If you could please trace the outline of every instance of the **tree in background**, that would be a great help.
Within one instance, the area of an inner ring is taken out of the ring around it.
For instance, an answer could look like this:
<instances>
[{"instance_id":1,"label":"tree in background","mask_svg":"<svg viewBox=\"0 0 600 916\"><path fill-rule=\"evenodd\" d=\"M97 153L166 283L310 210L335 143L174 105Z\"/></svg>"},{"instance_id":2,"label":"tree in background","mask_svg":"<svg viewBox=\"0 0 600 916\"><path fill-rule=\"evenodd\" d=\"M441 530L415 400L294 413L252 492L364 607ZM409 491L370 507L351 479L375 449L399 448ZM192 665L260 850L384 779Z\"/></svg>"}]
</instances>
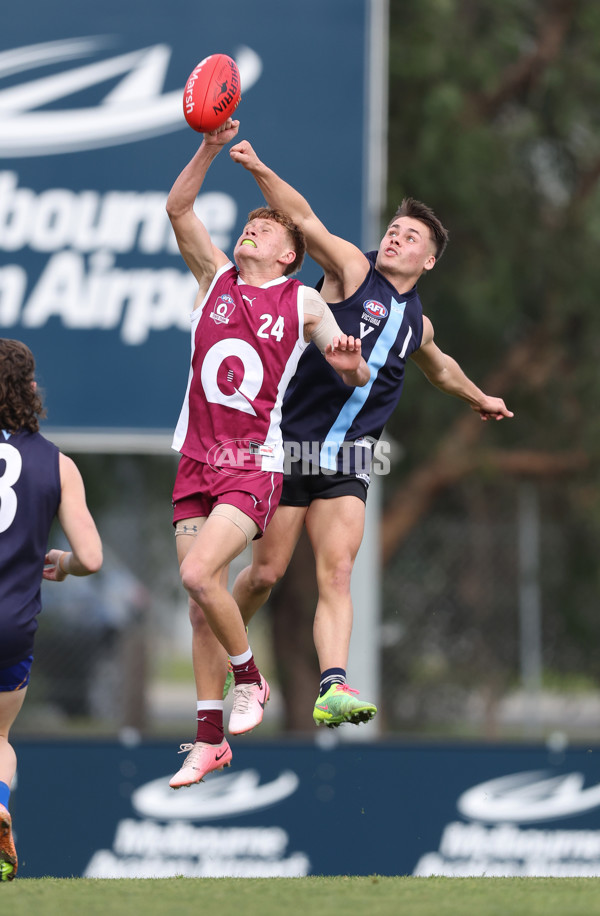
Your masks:
<instances>
[{"instance_id":1,"label":"tree in background","mask_svg":"<svg viewBox=\"0 0 600 916\"><path fill-rule=\"evenodd\" d=\"M552 0L495 4L490 0L417 3L391 3L389 167L389 207L406 192L430 202L451 229L451 243L442 265L430 275L426 295L439 339L479 379L518 406L517 421L507 429L488 431L456 412L457 423L440 436L449 415L447 404L423 395L423 382L414 380L390 430L402 441L401 428L418 416L419 433L411 443L409 461L421 465L421 475L396 494L384 526L384 552L387 559L434 493L484 462L501 472L540 475L582 470L588 465L598 434L588 408L597 401L598 315L595 302L598 277L598 179L600 175L599 110L595 100L600 83L600 11L591 0ZM412 511L398 512L409 488L413 494ZM475 451L484 436L487 451ZM496 442L503 452L489 453Z\"/></svg>"}]
</instances>

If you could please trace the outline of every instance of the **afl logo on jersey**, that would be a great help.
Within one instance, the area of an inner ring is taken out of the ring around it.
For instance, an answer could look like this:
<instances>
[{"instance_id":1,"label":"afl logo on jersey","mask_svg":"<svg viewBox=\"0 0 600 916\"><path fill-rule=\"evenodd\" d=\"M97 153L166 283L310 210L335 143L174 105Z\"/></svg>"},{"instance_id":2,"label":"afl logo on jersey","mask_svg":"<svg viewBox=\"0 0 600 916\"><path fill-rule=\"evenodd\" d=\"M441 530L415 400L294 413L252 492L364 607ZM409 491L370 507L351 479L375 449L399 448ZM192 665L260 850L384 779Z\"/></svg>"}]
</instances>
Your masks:
<instances>
[{"instance_id":1,"label":"afl logo on jersey","mask_svg":"<svg viewBox=\"0 0 600 916\"><path fill-rule=\"evenodd\" d=\"M213 310L210 314L210 317L217 323L229 323L230 318L236 306L232 297L226 294L223 294L218 298Z\"/></svg>"},{"instance_id":2,"label":"afl logo on jersey","mask_svg":"<svg viewBox=\"0 0 600 916\"><path fill-rule=\"evenodd\" d=\"M377 318L384 318L388 316L388 310L383 304L375 300L369 300L364 302L363 307L366 313Z\"/></svg>"}]
</instances>

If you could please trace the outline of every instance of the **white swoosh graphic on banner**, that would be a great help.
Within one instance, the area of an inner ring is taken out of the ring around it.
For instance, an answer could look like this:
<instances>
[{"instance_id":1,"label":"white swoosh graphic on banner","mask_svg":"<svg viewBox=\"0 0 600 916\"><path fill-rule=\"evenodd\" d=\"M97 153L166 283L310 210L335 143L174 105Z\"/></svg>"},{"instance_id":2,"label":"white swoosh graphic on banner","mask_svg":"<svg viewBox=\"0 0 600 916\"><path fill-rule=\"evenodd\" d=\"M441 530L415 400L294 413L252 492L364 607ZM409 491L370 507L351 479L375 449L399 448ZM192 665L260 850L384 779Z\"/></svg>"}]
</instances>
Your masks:
<instances>
[{"instance_id":1,"label":"white swoosh graphic on banner","mask_svg":"<svg viewBox=\"0 0 600 916\"><path fill-rule=\"evenodd\" d=\"M543 821L583 814L600 805L600 784L584 789L584 775L576 772L564 775L552 776L542 771L534 771L514 774L484 782L464 792L457 801L457 807L461 814L470 819L493 823L511 822L516 823Z\"/></svg>"},{"instance_id":2,"label":"white swoosh graphic on banner","mask_svg":"<svg viewBox=\"0 0 600 916\"><path fill-rule=\"evenodd\" d=\"M133 807L140 815L165 820L175 819L208 820L238 815L262 809L278 803L293 794L299 786L299 777L293 771L285 770L272 782L260 785L260 774L255 770L249 769L237 774L219 775L214 781L210 776L200 785L193 787L193 791L175 791L168 786L168 776L145 784L134 791L131 798Z\"/></svg>"},{"instance_id":3,"label":"white swoosh graphic on banner","mask_svg":"<svg viewBox=\"0 0 600 916\"><path fill-rule=\"evenodd\" d=\"M0 135L0 157L38 156L95 149L124 144L187 128L182 109L183 88L161 95L171 52L169 45L158 45L20 84L0 91L0 117L2 124ZM47 63L72 59L97 50L106 41L99 39L76 39L30 46L0 54L0 77ZM123 79L105 95L100 104L93 107L42 112L33 110L121 75ZM235 54L244 94L256 83L262 71L262 63L258 55L249 47L240 47ZM32 60L37 48L40 56Z\"/></svg>"}]
</instances>

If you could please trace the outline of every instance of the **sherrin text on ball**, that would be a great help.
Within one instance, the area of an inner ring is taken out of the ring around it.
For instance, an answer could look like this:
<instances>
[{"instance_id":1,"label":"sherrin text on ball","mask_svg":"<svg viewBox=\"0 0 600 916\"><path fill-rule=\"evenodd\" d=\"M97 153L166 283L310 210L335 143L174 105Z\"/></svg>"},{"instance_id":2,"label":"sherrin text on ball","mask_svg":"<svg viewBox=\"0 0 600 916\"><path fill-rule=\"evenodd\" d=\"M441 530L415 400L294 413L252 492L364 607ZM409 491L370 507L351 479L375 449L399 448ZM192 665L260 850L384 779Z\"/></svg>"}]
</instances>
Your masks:
<instances>
[{"instance_id":1,"label":"sherrin text on ball","mask_svg":"<svg viewBox=\"0 0 600 916\"><path fill-rule=\"evenodd\" d=\"M190 127L199 132L208 132L216 130L233 114L241 98L241 87L239 70L236 63L230 56L218 53L204 58L193 70L186 83L183 99L183 109L185 118Z\"/></svg>"}]
</instances>

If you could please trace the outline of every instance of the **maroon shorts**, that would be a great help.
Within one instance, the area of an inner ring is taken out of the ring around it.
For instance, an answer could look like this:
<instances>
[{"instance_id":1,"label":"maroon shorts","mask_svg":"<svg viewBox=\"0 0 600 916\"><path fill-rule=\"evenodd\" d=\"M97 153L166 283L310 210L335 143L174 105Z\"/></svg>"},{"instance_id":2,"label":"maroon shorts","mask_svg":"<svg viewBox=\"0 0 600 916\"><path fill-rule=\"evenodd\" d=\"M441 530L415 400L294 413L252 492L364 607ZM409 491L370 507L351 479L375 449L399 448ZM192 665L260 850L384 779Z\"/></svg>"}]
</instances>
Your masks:
<instances>
[{"instance_id":1,"label":"maroon shorts","mask_svg":"<svg viewBox=\"0 0 600 916\"><path fill-rule=\"evenodd\" d=\"M283 474L275 472L239 471L234 476L214 468L207 464L182 455L178 467L173 493L173 523L184 519L198 517L208 517L213 508L219 503L235 506L255 522L260 529L256 537L262 536L277 507L281 494Z\"/></svg>"}]
</instances>

